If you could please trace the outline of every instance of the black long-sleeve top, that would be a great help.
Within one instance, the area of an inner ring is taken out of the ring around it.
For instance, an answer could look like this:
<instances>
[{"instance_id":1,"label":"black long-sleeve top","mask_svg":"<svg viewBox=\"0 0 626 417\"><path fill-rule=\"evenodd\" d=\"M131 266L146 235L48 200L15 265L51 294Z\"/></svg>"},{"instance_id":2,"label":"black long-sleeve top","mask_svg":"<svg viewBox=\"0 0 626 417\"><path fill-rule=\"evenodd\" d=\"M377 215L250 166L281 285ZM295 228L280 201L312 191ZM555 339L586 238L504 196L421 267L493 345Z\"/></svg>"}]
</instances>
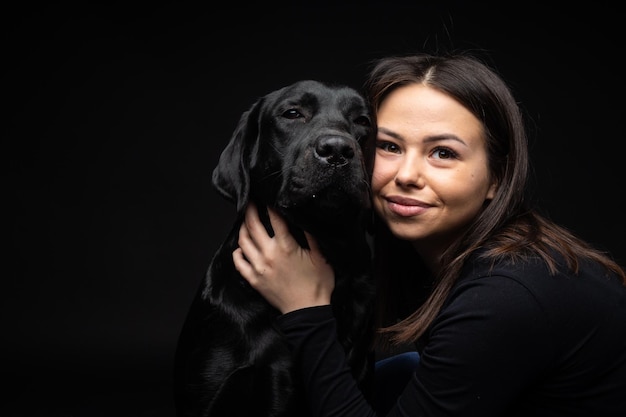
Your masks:
<instances>
[{"instance_id":1,"label":"black long-sleeve top","mask_svg":"<svg viewBox=\"0 0 626 417\"><path fill-rule=\"evenodd\" d=\"M388 416L580 416L626 416L626 288L620 280L595 266L582 265L578 275L563 273L551 277L544 263L535 259L531 262L497 264L491 269L489 264L475 261L460 278L429 330L417 368ZM329 305L298 310L279 317L278 324L290 343L300 365L313 417L344 416L366 417L376 415L359 391L350 373L341 347L336 338L336 323Z\"/></svg>"}]
</instances>

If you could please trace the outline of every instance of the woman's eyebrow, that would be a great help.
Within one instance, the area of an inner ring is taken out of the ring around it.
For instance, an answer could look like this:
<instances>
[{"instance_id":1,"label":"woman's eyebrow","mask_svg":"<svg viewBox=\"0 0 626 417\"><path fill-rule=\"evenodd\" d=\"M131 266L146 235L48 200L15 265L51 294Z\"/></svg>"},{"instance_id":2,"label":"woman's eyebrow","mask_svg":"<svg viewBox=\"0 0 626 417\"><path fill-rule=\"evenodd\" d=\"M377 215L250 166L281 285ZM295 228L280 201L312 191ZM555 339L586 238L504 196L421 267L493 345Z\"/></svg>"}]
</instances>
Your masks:
<instances>
[{"instance_id":1,"label":"woman's eyebrow","mask_svg":"<svg viewBox=\"0 0 626 417\"><path fill-rule=\"evenodd\" d=\"M404 140L404 138L399 134L383 127L378 126L378 131L383 133L396 139L400 140Z\"/></svg>"},{"instance_id":2,"label":"woman's eyebrow","mask_svg":"<svg viewBox=\"0 0 626 417\"><path fill-rule=\"evenodd\" d=\"M430 143L447 140L453 140L458 142L465 146L468 146L466 142L459 137L453 134L441 134L439 135L435 135L424 138L423 143ZM378 131L398 140L405 140L403 136L400 134L383 127L378 127Z\"/></svg>"},{"instance_id":3,"label":"woman's eyebrow","mask_svg":"<svg viewBox=\"0 0 626 417\"><path fill-rule=\"evenodd\" d=\"M459 137L453 134L441 134L439 135L435 135L427 137L424 139L424 143L429 143L447 140L453 140L458 142L466 146L468 146L466 142Z\"/></svg>"}]
</instances>

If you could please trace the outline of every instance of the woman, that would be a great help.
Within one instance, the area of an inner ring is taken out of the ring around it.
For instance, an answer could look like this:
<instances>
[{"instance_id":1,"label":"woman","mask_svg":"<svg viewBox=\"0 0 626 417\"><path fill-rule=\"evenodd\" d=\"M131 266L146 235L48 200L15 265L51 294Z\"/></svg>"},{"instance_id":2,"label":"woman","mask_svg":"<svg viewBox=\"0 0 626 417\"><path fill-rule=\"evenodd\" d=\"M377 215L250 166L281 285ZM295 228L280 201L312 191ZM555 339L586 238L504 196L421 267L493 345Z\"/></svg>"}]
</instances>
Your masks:
<instances>
[{"instance_id":1,"label":"woman","mask_svg":"<svg viewBox=\"0 0 626 417\"><path fill-rule=\"evenodd\" d=\"M374 409L362 396L349 374L334 334L336 326L329 306L333 285L333 273L310 238L310 251L299 248L280 217L270 212L276 235L270 238L256 216L256 209L247 210L245 223L240 230L240 248L233 253L234 264L247 281L283 314L276 323L292 346L301 370L313 416L573 416L626 416L626 273L609 257L542 216L527 203L528 145L521 113L507 85L493 70L469 54L450 56L422 55L384 58L374 66L366 86L378 123L377 145L371 185L375 212L374 246L380 346L395 361L397 350L414 350L420 361L408 360L408 378L398 375L380 384L383 373L377 374L379 385L388 387L400 381L402 392L384 393L393 397L391 403L381 398Z\"/></svg>"}]
</instances>

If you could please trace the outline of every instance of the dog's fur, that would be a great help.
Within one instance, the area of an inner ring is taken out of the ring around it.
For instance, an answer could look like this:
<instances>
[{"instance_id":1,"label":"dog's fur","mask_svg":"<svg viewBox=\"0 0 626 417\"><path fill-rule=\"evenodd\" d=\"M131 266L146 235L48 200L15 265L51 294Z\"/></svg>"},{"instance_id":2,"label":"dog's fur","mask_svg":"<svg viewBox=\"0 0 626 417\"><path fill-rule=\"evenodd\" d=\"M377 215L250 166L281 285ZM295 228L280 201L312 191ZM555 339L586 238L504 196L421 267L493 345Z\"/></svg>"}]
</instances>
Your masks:
<instances>
[{"instance_id":1,"label":"dog's fur","mask_svg":"<svg viewBox=\"0 0 626 417\"><path fill-rule=\"evenodd\" d=\"M367 243L365 225L370 214L369 185L371 166L365 166L364 152L373 152L374 121L366 102L356 90L345 86L333 86L306 79L263 96L242 116L213 173L213 184L222 195L236 204L237 219L223 244L215 254L181 331L176 354L175 373L175 397L178 416L242 417L306 417L308 413L290 350L272 322L280 314L246 283L233 266L232 253L237 246L238 234L247 202L254 201L268 233L273 234L265 208L270 205L285 218L298 242L306 248L303 229L314 236L327 260L333 266L336 283L331 302L338 324L338 338L344 347L355 378L366 394L371 387L371 316L373 289L370 277L370 249Z\"/></svg>"}]
</instances>

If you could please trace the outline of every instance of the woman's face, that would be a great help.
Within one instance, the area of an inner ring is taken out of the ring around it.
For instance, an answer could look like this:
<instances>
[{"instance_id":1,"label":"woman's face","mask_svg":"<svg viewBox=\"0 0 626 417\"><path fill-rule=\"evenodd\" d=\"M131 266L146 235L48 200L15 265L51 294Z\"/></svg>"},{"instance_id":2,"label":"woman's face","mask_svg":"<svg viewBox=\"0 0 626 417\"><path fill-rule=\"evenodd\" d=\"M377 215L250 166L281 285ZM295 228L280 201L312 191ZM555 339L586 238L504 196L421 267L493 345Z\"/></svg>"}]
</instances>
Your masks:
<instances>
[{"instance_id":1,"label":"woman's face","mask_svg":"<svg viewBox=\"0 0 626 417\"><path fill-rule=\"evenodd\" d=\"M484 134L481 122L458 102L442 92L421 84L412 84L401 87L390 93L381 104L378 111L378 133L372 183L374 206L376 211L386 223L394 235L401 239L411 241L422 256L437 257L455 239L462 233L467 225L481 212L484 202L493 198L496 188L490 177Z\"/></svg>"}]
</instances>

